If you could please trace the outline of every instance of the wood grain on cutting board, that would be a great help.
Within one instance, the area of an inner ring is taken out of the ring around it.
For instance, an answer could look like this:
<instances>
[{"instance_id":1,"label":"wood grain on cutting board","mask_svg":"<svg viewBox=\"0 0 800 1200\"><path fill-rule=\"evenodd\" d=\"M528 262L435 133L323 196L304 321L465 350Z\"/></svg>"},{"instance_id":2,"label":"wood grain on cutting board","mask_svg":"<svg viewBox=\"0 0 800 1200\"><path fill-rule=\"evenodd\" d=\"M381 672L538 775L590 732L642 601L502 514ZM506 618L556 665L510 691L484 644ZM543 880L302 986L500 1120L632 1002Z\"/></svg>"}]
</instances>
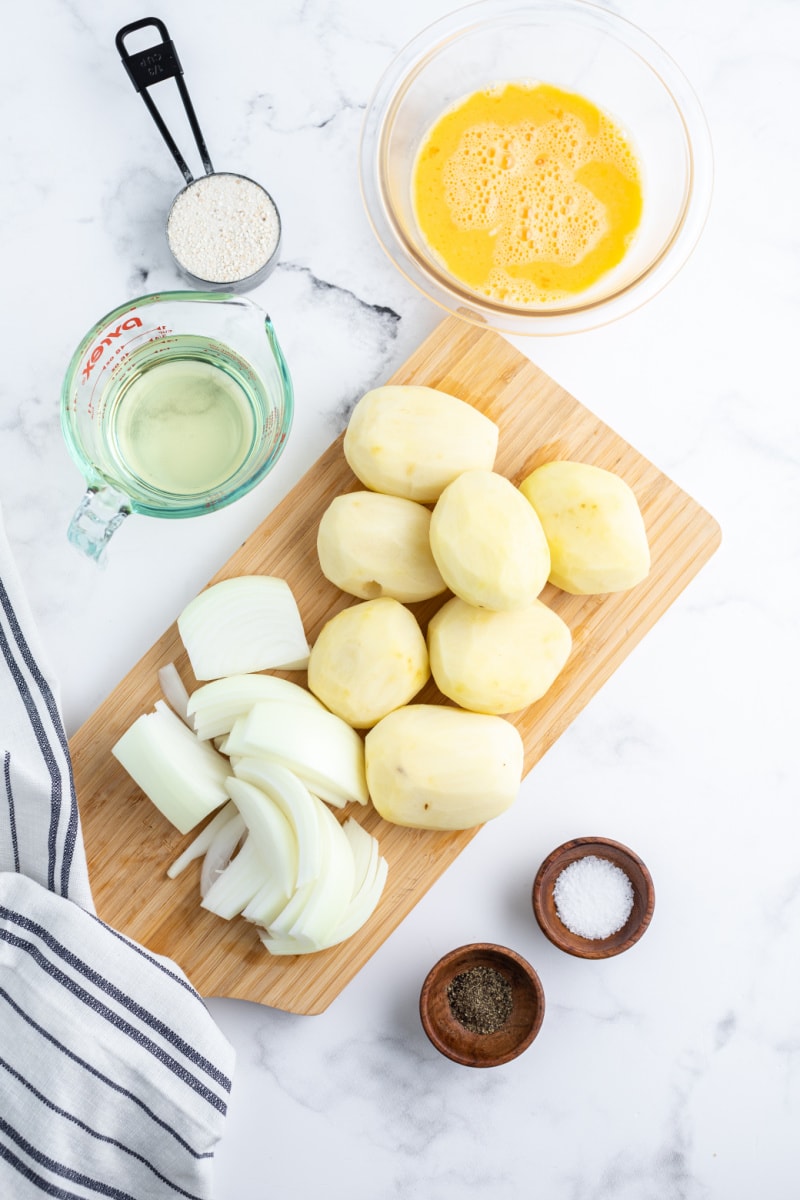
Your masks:
<instances>
[{"instance_id":1,"label":"wood grain on cutting board","mask_svg":"<svg viewBox=\"0 0 800 1200\"><path fill-rule=\"evenodd\" d=\"M192 864L176 881L167 878L164 870L193 836L180 836L143 795L112 756L111 747L128 726L160 697L157 669L174 660L191 691L194 680L174 623L70 740L91 880L98 914L111 925L155 951L175 959L202 995L244 998L296 1013L322 1013L479 830L439 833L406 829L383 822L371 808L351 807L356 818L378 837L389 866L388 883L377 911L363 929L343 945L314 955L272 959L244 920L224 922L198 906L199 863ZM652 569L646 581L626 593L604 597L573 597L548 585L541 597L569 624L574 648L563 672L543 699L512 718L524 739L527 774L710 557L720 543L720 528L710 515L660 471L497 334L448 317L388 382L431 385L472 403L499 424L500 434L496 469L517 483L544 461L569 458L589 462L618 473L633 487L643 513L652 552ZM293 589L311 643L326 620L353 600L322 577L316 558L316 532L321 515L333 496L360 486L345 463L339 437L213 579L260 572L285 578ZM447 596L411 606L424 626ZM415 699L442 701L432 683ZM285 676L305 684L302 672Z\"/></svg>"}]
</instances>

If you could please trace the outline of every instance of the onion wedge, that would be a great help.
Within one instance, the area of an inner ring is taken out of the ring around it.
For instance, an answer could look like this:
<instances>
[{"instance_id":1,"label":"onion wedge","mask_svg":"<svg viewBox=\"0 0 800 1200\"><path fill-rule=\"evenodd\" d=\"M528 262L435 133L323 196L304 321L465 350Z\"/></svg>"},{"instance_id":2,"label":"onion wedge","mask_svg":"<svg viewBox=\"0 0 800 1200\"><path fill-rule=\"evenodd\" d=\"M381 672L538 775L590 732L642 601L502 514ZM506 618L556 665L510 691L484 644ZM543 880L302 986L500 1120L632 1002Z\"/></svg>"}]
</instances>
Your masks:
<instances>
[{"instance_id":1,"label":"onion wedge","mask_svg":"<svg viewBox=\"0 0 800 1200\"><path fill-rule=\"evenodd\" d=\"M299 685L276 676L260 674L239 674L217 679L205 684L193 692L187 703L187 715L199 737L208 739L229 733L238 718L247 714L256 702L263 700L285 700L303 703L320 710L324 710L322 703L310 692Z\"/></svg>"},{"instance_id":2,"label":"onion wedge","mask_svg":"<svg viewBox=\"0 0 800 1200\"><path fill-rule=\"evenodd\" d=\"M287 582L277 577L246 575L223 580L206 588L187 605L178 618L178 629L197 680L205 680L274 668L303 669L308 663L309 648L296 602Z\"/></svg>"},{"instance_id":3,"label":"onion wedge","mask_svg":"<svg viewBox=\"0 0 800 1200\"><path fill-rule=\"evenodd\" d=\"M316 948L320 948L340 921L348 907L353 893L354 862L351 846L338 821L329 808L314 797L319 825L322 855L322 869L317 879L297 890L283 911L271 923L268 931L272 936L306 939Z\"/></svg>"},{"instance_id":4,"label":"onion wedge","mask_svg":"<svg viewBox=\"0 0 800 1200\"><path fill-rule=\"evenodd\" d=\"M383 892L388 874L388 863L382 856L378 860L375 872L354 897L351 903L339 924L320 949L328 948L347 940L363 926L375 910Z\"/></svg>"},{"instance_id":5,"label":"onion wedge","mask_svg":"<svg viewBox=\"0 0 800 1200\"><path fill-rule=\"evenodd\" d=\"M376 870L379 852L377 839L369 833L350 816L342 825L343 831L349 840L354 860L354 897Z\"/></svg>"},{"instance_id":6,"label":"onion wedge","mask_svg":"<svg viewBox=\"0 0 800 1200\"><path fill-rule=\"evenodd\" d=\"M153 712L140 716L112 747L112 753L149 799L182 834L187 833L228 799L225 781L231 770L225 758L207 743L200 740L171 709L162 704Z\"/></svg>"},{"instance_id":7,"label":"onion wedge","mask_svg":"<svg viewBox=\"0 0 800 1200\"><path fill-rule=\"evenodd\" d=\"M234 818L223 826L216 834L203 860L200 878L200 893L201 899L206 895L212 885L226 868L236 852L239 845L247 835L247 826L237 810Z\"/></svg>"},{"instance_id":8,"label":"onion wedge","mask_svg":"<svg viewBox=\"0 0 800 1200\"><path fill-rule=\"evenodd\" d=\"M384 889L388 873L387 860L380 856L377 840L360 826L352 817L345 822L343 829L354 850L354 856L360 863L363 869L347 909L337 926L321 948L327 948L348 939L364 925L376 908Z\"/></svg>"},{"instance_id":9,"label":"onion wedge","mask_svg":"<svg viewBox=\"0 0 800 1200\"><path fill-rule=\"evenodd\" d=\"M192 862L206 854L213 843L217 835L228 823L237 817L237 809L233 802L229 801L216 814L183 852L167 869L167 877L176 878Z\"/></svg>"},{"instance_id":10,"label":"onion wedge","mask_svg":"<svg viewBox=\"0 0 800 1200\"><path fill-rule=\"evenodd\" d=\"M321 948L307 938L274 935L263 929L259 929L258 933L262 942L272 955L281 955L285 956L312 953L317 951Z\"/></svg>"},{"instance_id":11,"label":"onion wedge","mask_svg":"<svg viewBox=\"0 0 800 1200\"><path fill-rule=\"evenodd\" d=\"M388 873L387 861L379 855L378 841L351 817L339 828L352 851L354 869L353 888L350 900L338 921L325 932L315 921L318 916L313 906L321 901L319 894L312 886L297 893L279 916L270 922L260 922L268 927L259 931L259 936L266 949L273 955L293 955L317 952L334 946L350 937L362 927L375 910L383 892ZM330 812L329 817L338 825Z\"/></svg>"},{"instance_id":12,"label":"onion wedge","mask_svg":"<svg viewBox=\"0 0 800 1200\"><path fill-rule=\"evenodd\" d=\"M247 920L257 925L267 927L274 921L285 908L287 904L287 897L284 891L274 879L266 879L256 894L243 910L241 915Z\"/></svg>"},{"instance_id":13,"label":"onion wedge","mask_svg":"<svg viewBox=\"0 0 800 1200\"><path fill-rule=\"evenodd\" d=\"M280 937L289 936L289 932L294 926L301 915L304 908L309 901L317 884L315 879L297 890L283 907L279 913L274 916L269 925L268 930L271 934ZM309 938L309 945L316 948Z\"/></svg>"},{"instance_id":14,"label":"onion wedge","mask_svg":"<svg viewBox=\"0 0 800 1200\"><path fill-rule=\"evenodd\" d=\"M321 872L321 851L319 827L314 798L302 781L291 771L277 763L271 763L264 759L245 758L235 761L234 772L236 777L256 786L278 806L293 828L297 846L297 861L296 886L300 887L316 878Z\"/></svg>"},{"instance_id":15,"label":"onion wedge","mask_svg":"<svg viewBox=\"0 0 800 1200\"><path fill-rule=\"evenodd\" d=\"M187 707L189 698L189 694L173 661L158 670L158 679L165 699L173 710L187 725L191 724L188 718Z\"/></svg>"},{"instance_id":16,"label":"onion wedge","mask_svg":"<svg viewBox=\"0 0 800 1200\"><path fill-rule=\"evenodd\" d=\"M287 900L293 893L296 887L298 854L297 843L293 828L281 810L267 794L252 784L231 776L226 783L229 792L248 828L249 838L256 846L264 867L259 886L268 878L274 880L277 886L282 889Z\"/></svg>"},{"instance_id":17,"label":"onion wedge","mask_svg":"<svg viewBox=\"0 0 800 1200\"><path fill-rule=\"evenodd\" d=\"M263 757L295 772L313 794L340 808L350 801L366 805L369 799L364 766L364 742L345 721L324 709L316 710L305 705L261 701L234 724L226 744L226 752L232 756L247 757Z\"/></svg>"},{"instance_id":18,"label":"onion wedge","mask_svg":"<svg viewBox=\"0 0 800 1200\"><path fill-rule=\"evenodd\" d=\"M320 801L318 807L321 829L327 827L328 849L327 861L312 893L298 918L288 931L290 937L307 937L319 946L323 946L331 932L337 925L346 911L353 893L354 863L352 848L339 823L329 808Z\"/></svg>"},{"instance_id":19,"label":"onion wedge","mask_svg":"<svg viewBox=\"0 0 800 1200\"><path fill-rule=\"evenodd\" d=\"M210 887L201 901L201 906L227 920L239 915L252 899L263 883L266 869L254 839L248 836L237 854Z\"/></svg>"}]
</instances>

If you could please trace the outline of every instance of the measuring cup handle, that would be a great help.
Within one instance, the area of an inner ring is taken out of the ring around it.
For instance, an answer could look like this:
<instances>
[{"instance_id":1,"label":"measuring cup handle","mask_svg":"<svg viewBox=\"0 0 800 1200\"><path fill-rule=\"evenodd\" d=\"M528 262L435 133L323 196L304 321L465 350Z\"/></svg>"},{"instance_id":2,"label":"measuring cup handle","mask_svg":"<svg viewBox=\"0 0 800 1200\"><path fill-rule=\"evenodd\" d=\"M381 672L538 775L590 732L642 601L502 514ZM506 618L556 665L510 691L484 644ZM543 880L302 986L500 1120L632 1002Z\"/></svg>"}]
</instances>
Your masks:
<instances>
[{"instance_id":1,"label":"measuring cup handle","mask_svg":"<svg viewBox=\"0 0 800 1200\"><path fill-rule=\"evenodd\" d=\"M136 90L141 96L187 184L192 183L194 178L148 89L160 82L174 77L206 174L213 174L213 167L183 75L183 70L174 45L164 22L157 18L143 18L127 25L118 31L115 42L124 66ZM125 46L125 39L129 34L150 27L155 28L161 40L148 49L134 53L128 52Z\"/></svg>"},{"instance_id":2,"label":"measuring cup handle","mask_svg":"<svg viewBox=\"0 0 800 1200\"><path fill-rule=\"evenodd\" d=\"M109 487L89 488L83 497L71 521L67 535L70 542L94 561L100 561L110 538L130 511L130 502L126 496Z\"/></svg>"}]
</instances>

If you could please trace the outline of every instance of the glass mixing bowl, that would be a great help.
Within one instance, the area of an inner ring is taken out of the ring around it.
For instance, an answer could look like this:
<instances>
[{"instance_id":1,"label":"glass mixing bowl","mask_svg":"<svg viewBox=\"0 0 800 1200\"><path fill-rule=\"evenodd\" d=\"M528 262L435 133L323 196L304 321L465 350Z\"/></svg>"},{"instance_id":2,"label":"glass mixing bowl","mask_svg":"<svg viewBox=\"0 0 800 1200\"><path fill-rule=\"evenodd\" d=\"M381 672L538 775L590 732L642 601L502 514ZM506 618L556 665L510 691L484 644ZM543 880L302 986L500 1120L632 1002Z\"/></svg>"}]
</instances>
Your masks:
<instances>
[{"instance_id":1,"label":"glass mixing bowl","mask_svg":"<svg viewBox=\"0 0 800 1200\"><path fill-rule=\"evenodd\" d=\"M431 299L451 313L511 334L554 335L591 329L626 315L655 296L687 261L704 227L712 195L713 157L705 116L692 88L674 61L643 31L613 13L583 0L482 0L447 15L425 29L401 50L380 80L365 117L360 150L360 178L365 207L376 236L395 266ZM544 82L582 95L607 112L628 135L640 163L644 200L641 223L621 262L585 292L541 306L512 306L475 293L450 274L427 246L418 228L412 204L412 178L416 154L426 133L443 112L476 90L511 81Z\"/></svg>"}]
</instances>

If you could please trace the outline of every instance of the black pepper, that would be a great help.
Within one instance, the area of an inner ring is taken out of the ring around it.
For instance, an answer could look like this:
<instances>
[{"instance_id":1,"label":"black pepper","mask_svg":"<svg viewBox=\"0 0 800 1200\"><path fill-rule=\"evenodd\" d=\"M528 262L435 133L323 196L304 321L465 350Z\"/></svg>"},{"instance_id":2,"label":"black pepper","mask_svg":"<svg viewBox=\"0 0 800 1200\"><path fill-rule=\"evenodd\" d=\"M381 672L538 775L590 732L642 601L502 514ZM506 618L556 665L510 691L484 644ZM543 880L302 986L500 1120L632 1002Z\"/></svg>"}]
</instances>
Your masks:
<instances>
[{"instance_id":1,"label":"black pepper","mask_svg":"<svg viewBox=\"0 0 800 1200\"><path fill-rule=\"evenodd\" d=\"M447 987L447 995L451 1011L456 1020L469 1031L480 1034L489 1034L495 1032L505 1024L511 1013L513 1005L512 989L506 978L492 967L476 966L455 976Z\"/></svg>"}]
</instances>

